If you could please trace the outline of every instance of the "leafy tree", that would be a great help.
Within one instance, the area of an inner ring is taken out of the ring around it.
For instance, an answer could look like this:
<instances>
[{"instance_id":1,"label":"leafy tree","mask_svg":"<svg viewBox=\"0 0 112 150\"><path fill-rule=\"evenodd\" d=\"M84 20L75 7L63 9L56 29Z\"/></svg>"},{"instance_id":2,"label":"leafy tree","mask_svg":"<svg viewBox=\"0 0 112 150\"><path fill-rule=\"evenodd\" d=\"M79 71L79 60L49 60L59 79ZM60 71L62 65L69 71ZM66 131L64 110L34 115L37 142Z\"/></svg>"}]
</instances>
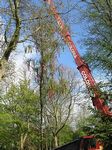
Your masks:
<instances>
[{"instance_id":1,"label":"leafy tree","mask_svg":"<svg viewBox=\"0 0 112 150\"><path fill-rule=\"evenodd\" d=\"M38 84L39 90L40 111L40 126L39 124L40 130L40 136L41 140L40 145L40 149L43 150L44 144L45 143L44 138L44 134L43 136L45 126L44 125L44 117L43 119L44 113L44 108L46 104L47 100L46 98L48 95L48 87L49 77L50 79L53 73L54 75L55 67L55 62L56 50L58 46L58 41L54 34L53 29L54 23L51 17L50 16L46 17L45 16L47 12L45 8L40 8L39 10L38 8L38 13L40 18L39 20L34 22L34 23L32 26L32 31L31 29L32 34L32 38L36 49L40 54L41 55L40 66L36 72L37 73L36 76L38 79L39 80L35 83ZM37 10L35 9L33 15L36 15L37 14ZM36 29L40 28L40 30L39 31ZM34 7L36 8L38 7ZM44 19L41 19L42 18Z\"/></svg>"},{"instance_id":2,"label":"leafy tree","mask_svg":"<svg viewBox=\"0 0 112 150\"><path fill-rule=\"evenodd\" d=\"M31 146L33 147L35 143L34 140L34 136L36 137L35 140L37 144L39 140L38 137L38 130L37 126L39 110L38 105L38 96L30 89L27 81L26 80L21 82L17 85L12 84L10 88L8 89L7 93L3 95L0 99L0 105L2 109L0 113L0 123L1 121L0 128L1 132L0 133L1 138L0 145L6 149L19 149L23 150L24 148L28 148L27 149Z\"/></svg>"},{"instance_id":3,"label":"leafy tree","mask_svg":"<svg viewBox=\"0 0 112 150\"><path fill-rule=\"evenodd\" d=\"M99 139L104 145L104 149L106 150L111 148L112 144L111 138L112 136L112 118L109 118L105 116L101 116L103 115L101 114L97 111L93 109L91 109L93 113L93 114L88 117L84 118L82 118L84 119L78 122L78 127L75 134L79 133L77 134L82 135L95 135L96 139Z\"/></svg>"},{"instance_id":4,"label":"leafy tree","mask_svg":"<svg viewBox=\"0 0 112 150\"><path fill-rule=\"evenodd\" d=\"M106 98L104 96L105 94L111 96L112 84L112 33L111 35L112 29L112 14L111 16L112 10L112 2L108 0L101 0L95 1L89 0L91 1L85 0L86 8L86 12L84 15L89 23L87 28L88 30L87 38L84 41L85 46L87 47L87 51L85 55L85 57L88 63L93 68L98 70L103 71L102 77L103 76L106 74L106 82L108 83L101 82L103 83L99 84L102 89L101 96L102 98ZM112 133L111 118L106 117L102 115L98 115L100 114L96 112L94 112L92 116L89 118L88 123L89 122L91 127L95 127L92 129L93 128L88 128L90 130L89 131L95 135L103 141L105 146L110 145L111 145L111 141L110 141ZM87 123L87 127L88 127L88 124ZM104 148L107 149L107 148L108 147Z\"/></svg>"},{"instance_id":5,"label":"leafy tree","mask_svg":"<svg viewBox=\"0 0 112 150\"><path fill-rule=\"evenodd\" d=\"M112 73L112 34L111 36L112 28L112 17L111 13L112 7L112 2L108 0L98 0L93 2L92 0L88 1L85 1L87 5L86 10L85 17L86 17L88 22L89 22L87 38L85 40L85 45L87 48L86 58L89 64L93 66L94 68L98 68L107 71L108 75Z\"/></svg>"}]
</instances>

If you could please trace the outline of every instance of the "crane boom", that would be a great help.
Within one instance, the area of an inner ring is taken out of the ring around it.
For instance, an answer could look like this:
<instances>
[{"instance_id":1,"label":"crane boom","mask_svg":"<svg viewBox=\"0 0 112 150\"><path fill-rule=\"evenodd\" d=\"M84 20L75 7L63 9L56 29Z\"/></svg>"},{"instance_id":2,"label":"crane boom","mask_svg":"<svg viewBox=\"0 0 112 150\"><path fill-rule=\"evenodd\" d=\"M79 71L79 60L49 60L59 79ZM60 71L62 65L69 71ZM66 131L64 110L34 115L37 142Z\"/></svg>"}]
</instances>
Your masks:
<instances>
[{"instance_id":1,"label":"crane boom","mask_svg":"<svg viewBox=\"0 0 112 150\"><path fill-rule=\"evenodd\" d=\"M88 66L85 62L81 57L72 39L69 31L62 20L53 2L53 0L43 0L45 1L49 4L50 8L50 10L54 16L56 20L59 27L60 31L59 31L65 42L68 46L73 56L76 63L78 69L86 85L92 99L93 104L96 109L100 111L104 114L108 116L111 116L112 118L112 113L108 105L105 105L104 99L100 98L100 94L99 89L98 89L95 81ZM91 92L94 93L94 96L91 96Z\"/></svg>"}]
</instances>

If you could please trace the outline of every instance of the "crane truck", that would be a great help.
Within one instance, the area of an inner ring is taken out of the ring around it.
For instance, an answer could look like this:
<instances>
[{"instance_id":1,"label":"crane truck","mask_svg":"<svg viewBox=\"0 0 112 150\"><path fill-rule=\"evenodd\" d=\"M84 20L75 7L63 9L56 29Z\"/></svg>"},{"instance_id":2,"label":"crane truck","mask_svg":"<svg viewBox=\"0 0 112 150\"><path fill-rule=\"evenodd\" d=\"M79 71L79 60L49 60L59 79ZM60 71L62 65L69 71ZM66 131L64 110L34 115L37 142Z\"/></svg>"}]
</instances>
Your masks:
<instances>
[{"instance_id":1,"label":"crane truck","mask_svg":"<svg viewBox=\"0 0 112 150\"><path fill-rule=\"evenodd\" d=\"M63 37L64 41L68 46L72 54L78 69L85 83L89 93L94 107L98 110L103 114L107 116L112 117L112 109L109 104L108 106L106 102L105 104L105 99L101 98L101 95L98 87L95 80L92 75L88 65L80 55L72 39L69 31L62 20L54 4L53 0L43 0L49 5L49 9L52 14L54 17L59 27L59 32L62 37ZM103 150L102 144L98 141L95 141L95 138L92 136L84 136L66 145L56 149L57 150Z\"/></svg>"}]
</instances>

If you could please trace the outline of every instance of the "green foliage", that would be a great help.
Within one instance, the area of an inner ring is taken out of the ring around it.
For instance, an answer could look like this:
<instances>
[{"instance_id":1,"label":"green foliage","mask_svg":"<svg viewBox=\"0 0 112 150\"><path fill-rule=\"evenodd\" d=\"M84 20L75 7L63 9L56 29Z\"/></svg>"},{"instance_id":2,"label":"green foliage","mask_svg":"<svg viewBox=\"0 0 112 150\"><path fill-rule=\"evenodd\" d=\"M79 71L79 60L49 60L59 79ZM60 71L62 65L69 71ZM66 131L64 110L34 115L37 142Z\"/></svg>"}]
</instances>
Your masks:
<instances>
[{"instance_id":1,"label":"green foliage","mask_svg":"<svg viewBox=\"0 0 112 150\"><path fill-rule=\"evenodd\" d=\"M38 96L29 88L29 84L26 80L20 82L19 85L16 85L12 84L6 94L2 94L2 96L0 99L0 105L1 109L0 114L0 146L3 147L8 150L19 148L21 144L21 136L23 136L27 135L26 140L26 144L28 140L29 145L30 144L34 141L33 135L38 138L38 134L35 132L37 123L39 110L38 105Z\"/></svg>"},{"instance_id":2,"label":"green foliage","mask_svg":"<svg viewBox=\"0 0 112 150\"><path fill-rule=\"evenodd\" d=\"M104 144L105 149L107 149L108 146L112 146L112 142L111 137L112 139L111 135L112 137L112 118L104 116L97 111L93 109L91 109L93 113L93 114L88 117L89 118L84 118L83 125L80 121L78 124L79 126L78 130L81 130L79 131L85 133L85 135L95 135L96 138L101 140Z\"/></svg>"},{"instance_id":3,"label":"green foliage","mask_svg":"<svg viewBox=\"0 0 112 150\"><path fill-rule=\"evenodd\" d=\"M11 115L7 113L0 113L0 147L4 147L5 145L6 149L9 149L10 150L12 146L11 146L15 141L17 136L14 136L14 130L12 130L12 126L14 122L14 121ZM15 133L17 134L16 130Z\"/></svg>"},{"instance_id":4,"label":"green foliage","mask_svg":"<svg viewBox=\"0 0 112 150\"><path fill-rule=\"evenodd\" d=\"M87 63L95 68L99 68L108 72L108 73L112 73L112 33L112 14L111 16L112 5L111 1L101 0L93 2L92 0L91 1L91 3L87 3L87 7L85 16L87 19L89 23L88 31L89 31L86 39L85 40L85 44L87 48L87 52L85 56L87 61L89 62Z\"/></svg>"},{"instance_id":5,"label":"green foliage","mask_svg":"<svg viewBox=\"0 0 112 150\"><path fill-rule=\"evenodd\" d=\"M71 127L67 125L60 131L60 132L58 136L59 136L59 141L60 143L58 144L63 145L72 141L73 141L74 137L74 133Z\"/></svg>"},{"instance_id":6,"label":"green foliage","mask_svg":"<svg viewBox=\"0 0 112 150\"><path fill-rule=\"evenodd\" d=\"M77 122L76 126L76 130L74 132L74 139L78 138L79 137L87 135L87 133L83 130L83 126L87 125L86 124L86 118L84 116L82 120L81 117Z\"/></svg>"},{"instance_id":7,"label":"green foliage","mask_svg":"<svg viewBox=\"0 0 112 150\"><path fill-rule=\"evenodd\" d=\"M85 57L85 58L90 66L94 68L100 70L105 71L103 72L107 74L106 78L107 78L109 82L105 85L103 82L101 87L103 92L101 93L101 97L105 99L104 95L107 90L108 90L109 97L110 95L111 97L112 73L112 26L112 14L111 16L112 10L112 3L111 1L103 0L95 1L89 0L91 1L85 4L87 4L85 17L89 23L88 30L87 38L84 41L85 46L87 47L87 51ZM111 149L107 147L109 146L112 147L112 118L107 118L109 117L104 116L98 112L94 110L92 110L93 114L88 118L84 120L86 120L86 124L82 125L81 130L87 133L88 134L93 134L99 139L102 141L103 141L105 149ZM104 75L103 73L102 77Z\"/></svg>"}]
</instances>

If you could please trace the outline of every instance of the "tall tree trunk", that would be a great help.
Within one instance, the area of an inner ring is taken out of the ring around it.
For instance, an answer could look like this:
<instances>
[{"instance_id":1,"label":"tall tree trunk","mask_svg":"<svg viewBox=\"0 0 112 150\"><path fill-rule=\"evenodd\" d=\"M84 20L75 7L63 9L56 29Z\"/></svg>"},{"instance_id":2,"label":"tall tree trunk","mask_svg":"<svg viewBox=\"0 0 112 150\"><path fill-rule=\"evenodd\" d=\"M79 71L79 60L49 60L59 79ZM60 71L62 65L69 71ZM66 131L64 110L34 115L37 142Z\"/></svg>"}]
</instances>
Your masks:
<instances>
[{"instance_id":1,"label":"tall tree trunk","mask_svg":"<svg viewBox=\"0 0 112 150\"><path fill-rule=\"evenodd\" d=\"M43 53L41 54L42 58L41 65L40 80L40 150L43 150L43 90L44 82L43 84L44 78L44 73L43 60Z\"/></svg>"},{"instance_id":2,"label":"tall tree trunk","mask_svg":"<svg viewBox=\"0 0 112 150\"><path fill-rule=\"evenodd\" d=\"M20 139L21 137L20 142L20 150L24 150L25 143L28 136L28 133L24 133L26 134L22 133ZM29 132L29 119L28 121L27 128Z\"/></svg>"},{"instance_id":3,"label":"tall tree trunk","mask_svg":"<svg viewBox=\"0 0 112 150\"><path fill-rule=\"evenodd\" d=\"M21 137L20 150L24 150L24 146L26 141L27 135L27 133L24 135L22 132Z\"/></svg>"},{"instance_id":4,"label":"tall tree trunk","mask_svg":"<svg viewBox=\"0 0 112 150\"><path fill-rule=\"evenodd\" d=\"M57 135L54 135L54 144L55 148L58 147L58 139Z\"/></svg>"}]
</instances>

